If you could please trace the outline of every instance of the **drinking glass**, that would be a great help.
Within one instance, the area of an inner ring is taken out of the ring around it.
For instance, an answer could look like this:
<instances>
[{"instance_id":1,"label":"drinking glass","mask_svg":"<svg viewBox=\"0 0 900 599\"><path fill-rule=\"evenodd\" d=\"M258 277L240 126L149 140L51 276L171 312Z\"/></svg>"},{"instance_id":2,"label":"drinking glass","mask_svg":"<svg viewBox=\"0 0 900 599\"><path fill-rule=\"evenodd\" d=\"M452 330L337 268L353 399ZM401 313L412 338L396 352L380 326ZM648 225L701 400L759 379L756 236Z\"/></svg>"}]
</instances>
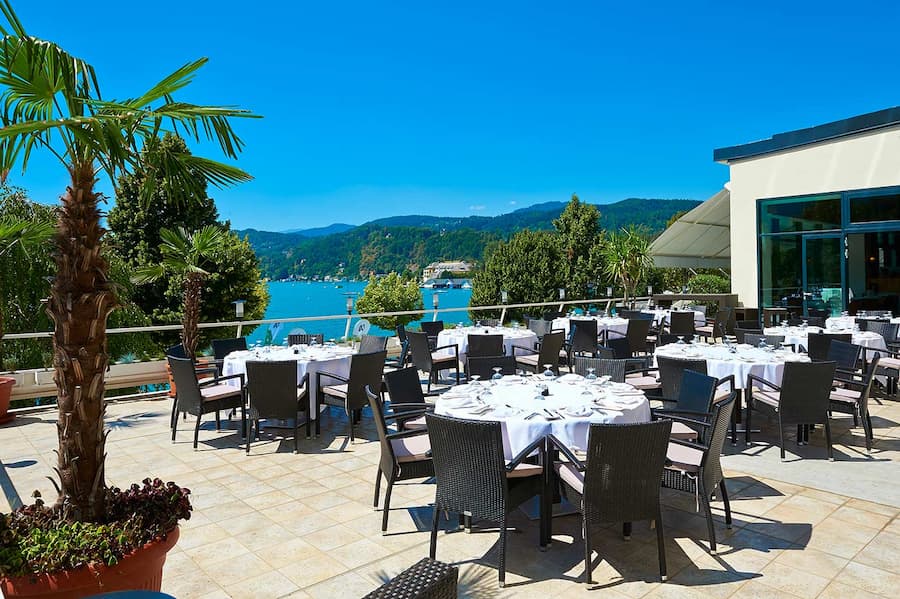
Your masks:
<instances>
[{"instance_id":1,"label":"drinking glass","mask_svg":"<svg viewBox=\"0 0 900 599\"><path fill-rule=\"evenodd\" d=\"M585 378L589 381L592 382L596 381L598 377L595 373L596 368L588 368L587 371L588 373Z\"/></svg>"},{"instance_id":2,"label":"drinking glass","mask_svg":"<svg viewBox=\"0 0 900 599\"><path fill-rule=\"evenodd\" d=\"M494 373L491 378L495 385L495 383L503 378L502 371L502 367L493 367L492 369Z\"/></svg>"},{"instance_id":3,"label":"drinking glass","mask_svg":"<svg viewBox=\"0 0 900 599\"><path fill-rule=\"evenodd\" d=\"M542 373L545 378L550 379L554 378L555 377L555 373L552 369L552 365L550 364L545 364L543 365L545 369L543 373Z\"/></svg>"},{"instance_id":4,"label":"drinking glass","mask_svg":"<svg viewBox=\"0 0 900 599\"><path fill-rule=\"evenodd\" d=\"M678 339L677 344L684 345L684 336L682 335L678 335L677 338Z\"/></svg>"},{"instance_id":5,"label":"drinking glass","mask_svg":"<svg viewBox=\"0 0 900 599\"><path fill-rule=\"evenodd\" d=\"M478 386L478 382L480 378L480 375L476 374L471 374L469 377L471 381L471 383L470 383L473 387L477 387Z\"/></svg>"}]
</instances>

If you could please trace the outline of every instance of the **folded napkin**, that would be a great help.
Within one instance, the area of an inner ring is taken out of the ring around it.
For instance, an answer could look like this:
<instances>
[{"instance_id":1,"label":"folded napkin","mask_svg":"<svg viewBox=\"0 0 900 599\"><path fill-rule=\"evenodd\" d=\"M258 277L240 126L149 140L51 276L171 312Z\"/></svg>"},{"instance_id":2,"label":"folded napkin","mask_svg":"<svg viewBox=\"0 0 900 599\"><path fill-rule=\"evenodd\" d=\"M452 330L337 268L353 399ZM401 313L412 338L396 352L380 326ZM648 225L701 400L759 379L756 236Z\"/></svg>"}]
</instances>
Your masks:
<instances>
[{"instance_id":1,"label":"folded napkin","mask_svg":"<svg viewBox=\"0 0 900 599\"><path fill-rule=\"evenodd\" d=\"M592 409L585 405L572 405L561 408L565 413L571 416L578 417L583 417L588 416L592 414Z\"/></svg>"},{"instance_id":2,"label":"folded napkin","mask_svg":"<svg viewBox=\"0 0 900 599\"><path fill-rule=\"evenodd\" d=\"M583 381L585 378L581 375L573 373L569 373L562 376L557 379L559 382L568 383L574 383Z\"/></svg>"}]
</instances>

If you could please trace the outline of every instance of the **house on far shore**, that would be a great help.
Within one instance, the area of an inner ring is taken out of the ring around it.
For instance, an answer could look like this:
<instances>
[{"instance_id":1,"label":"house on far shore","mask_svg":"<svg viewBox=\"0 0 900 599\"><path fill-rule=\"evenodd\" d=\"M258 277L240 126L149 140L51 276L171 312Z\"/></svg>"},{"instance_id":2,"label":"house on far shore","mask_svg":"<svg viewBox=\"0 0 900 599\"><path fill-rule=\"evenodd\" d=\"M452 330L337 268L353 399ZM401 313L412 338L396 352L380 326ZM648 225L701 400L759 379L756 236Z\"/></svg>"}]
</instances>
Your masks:
<instances>
[{"instance_id":1,"label":"house on far shore","mask_svg":"<svg viewBox=\"0 0 900 599\"><path fill-rule=\"evenodd\" d=\"M474 266L466 261L442 261L440 262L434 262L430 264L423 269L422 281L424 282L430 279L435 279L442 278L443 274L448 272L455 277L461 277L470 274Z\"/></svg>"}]
</instances>

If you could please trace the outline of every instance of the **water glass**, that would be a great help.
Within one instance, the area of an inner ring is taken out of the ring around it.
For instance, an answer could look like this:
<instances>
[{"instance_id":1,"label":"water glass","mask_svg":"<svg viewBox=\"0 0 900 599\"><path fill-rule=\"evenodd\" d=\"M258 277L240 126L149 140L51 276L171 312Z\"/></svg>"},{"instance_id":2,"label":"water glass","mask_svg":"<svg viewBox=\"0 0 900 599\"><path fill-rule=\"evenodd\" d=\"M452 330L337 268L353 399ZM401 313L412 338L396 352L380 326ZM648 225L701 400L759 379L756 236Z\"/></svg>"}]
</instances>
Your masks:
<instances>
[{"instance_id":1,"label":"water glass","mask_svg":"<svg viewBox=\"0 0 900 599\"><path fill-rule=\"evenodd\" d=\"M552 379L555 377L555 373L552 369L552 365L550 364L545 364L543 365L545 369L543 373L542 373L545 378L548 379Z\"/></svg>"},{"instance_id":2,"label":"water glass","mask_svg":"<svg viewBox=\"0 0 900 599\"><path fill-rule=\"evenodd\" d=\"M493 367L493 369L492 369L494 373L491 378L495 385L495 383L503 378L502 371L502 367Z\"/></svg>"},{"instance_id":3,"label":"water glass","mask_svg":"<svg viewBox=\"0 0 900 599\"><path fill-rule=\"evenodd\" d=\"M585 378L590 382L592 382L596 381L598 377L595 373L596 368L588 368L587 371L588 373Z\"/></svg>"}]
</instances>

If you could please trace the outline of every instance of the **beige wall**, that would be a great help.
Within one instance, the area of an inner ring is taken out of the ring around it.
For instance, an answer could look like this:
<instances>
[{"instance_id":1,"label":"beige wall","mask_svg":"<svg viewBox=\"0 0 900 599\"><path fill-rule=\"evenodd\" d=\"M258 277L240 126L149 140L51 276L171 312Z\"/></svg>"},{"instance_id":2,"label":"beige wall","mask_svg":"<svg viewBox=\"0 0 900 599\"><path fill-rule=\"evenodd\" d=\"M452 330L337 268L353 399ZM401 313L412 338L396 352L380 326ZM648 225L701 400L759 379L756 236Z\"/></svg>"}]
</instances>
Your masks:
<instances>
[{"instance_id":1,"label":"beige wall","mask_svg":"<svg viewBox=\"0 0 900 599\"><path fill-rule=\"evenodd\" d=\"M737 294L745 306L758 307L756 203L758 199L792 196L900 185L900 126L847 137L730 163L732 292Z\"/></svg>"}]
</instances>

